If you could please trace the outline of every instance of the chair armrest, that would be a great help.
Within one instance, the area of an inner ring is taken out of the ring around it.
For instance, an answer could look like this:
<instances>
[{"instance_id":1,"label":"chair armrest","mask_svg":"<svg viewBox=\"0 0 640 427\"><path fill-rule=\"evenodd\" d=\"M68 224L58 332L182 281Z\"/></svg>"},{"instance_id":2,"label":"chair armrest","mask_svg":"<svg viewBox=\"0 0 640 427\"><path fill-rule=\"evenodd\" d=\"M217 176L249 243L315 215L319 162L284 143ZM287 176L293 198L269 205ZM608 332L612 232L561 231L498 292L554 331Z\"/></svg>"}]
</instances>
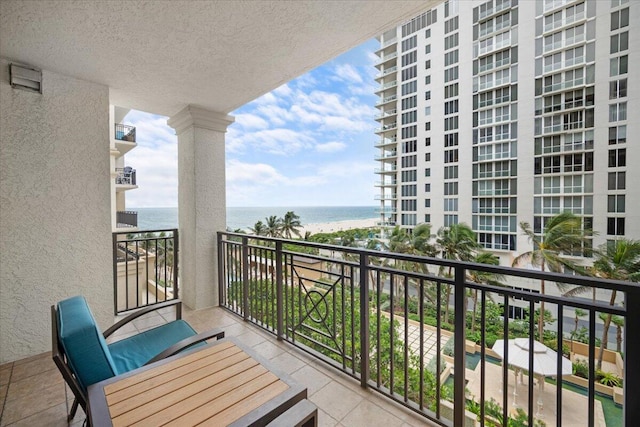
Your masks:
<instances>
[{"instance_id":1,"label":"chair armrest","mask_svg":"<svg viewBox=\"0 0 640 427\"><path fill-rule=\"evenodd\" d=\"M105 339L107 338L120 328L135 319L153 311L172 306L177 304L176 311L176 318L181 320L182 311L181 300L177 299L175 300L168 301L161 303L152 305L132 313L123 319L119 321L104 331L103 335Z\"/></svg>"},{"instance_id":2,"label":"chair armrest","mask_svg":"<svg viewBox=\"0 0 640 427\"><path fill-rule=\"evenodd\" d=\"M147 365L171 356L192 346L214 337L218 339L224 338L225 332L219 329L213 329L189 337L182 340L160 353L147 362L145 365Z\"/></svg>"}]
</instances>

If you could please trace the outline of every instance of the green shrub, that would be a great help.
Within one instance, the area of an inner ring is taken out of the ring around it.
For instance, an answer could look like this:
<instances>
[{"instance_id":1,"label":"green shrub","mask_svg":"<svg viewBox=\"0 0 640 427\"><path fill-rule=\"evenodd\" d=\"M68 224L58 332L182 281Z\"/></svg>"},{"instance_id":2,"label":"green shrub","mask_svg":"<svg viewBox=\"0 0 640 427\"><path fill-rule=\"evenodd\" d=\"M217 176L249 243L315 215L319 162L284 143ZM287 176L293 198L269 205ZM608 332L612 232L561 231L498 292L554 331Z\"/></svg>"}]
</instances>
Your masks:
<instances>
[{"instance_id":1,"label":"green shrub","mask_svg":"<svg viewBox=\"0 0 640 427\"><path fill-rule=\"evenodd\" d=\"M573 363L572 366L573 374L579 377L583 378L588 379L589 375L589 367L586 361L580 360L578 361Z\"/></svg>"}]
</instances>

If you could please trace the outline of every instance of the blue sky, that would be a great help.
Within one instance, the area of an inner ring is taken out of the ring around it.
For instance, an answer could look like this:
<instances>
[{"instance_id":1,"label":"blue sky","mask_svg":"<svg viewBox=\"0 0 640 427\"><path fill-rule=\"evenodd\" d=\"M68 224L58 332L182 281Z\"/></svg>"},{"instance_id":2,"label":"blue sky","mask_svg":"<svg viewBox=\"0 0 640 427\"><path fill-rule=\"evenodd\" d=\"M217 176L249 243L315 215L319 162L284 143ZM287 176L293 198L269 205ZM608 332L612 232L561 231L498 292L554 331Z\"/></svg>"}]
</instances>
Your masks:
<instances>
[{"instance_id":1,"label":"blue sky","mask_svg":"<svg viewBox=\"0 0 640 427\"><path fill-rule=\"evenodd\" d=\"M228 129L226 136L227 206L373 206L375 174L373 161L376 123L373 119L377 112L373 105L377 99L373 92L377 86L374 80L376 56L372 53L379 45L373 39L230 113L237 119ZM125 123L136 126L138 146L126 155L126 163L137 170L138 189L127 192L127 206L132 208L143 207L177 207L177 139L172 129L165 124L168 118L132 110L125 119Z\"/></svg>"}]
</instances>

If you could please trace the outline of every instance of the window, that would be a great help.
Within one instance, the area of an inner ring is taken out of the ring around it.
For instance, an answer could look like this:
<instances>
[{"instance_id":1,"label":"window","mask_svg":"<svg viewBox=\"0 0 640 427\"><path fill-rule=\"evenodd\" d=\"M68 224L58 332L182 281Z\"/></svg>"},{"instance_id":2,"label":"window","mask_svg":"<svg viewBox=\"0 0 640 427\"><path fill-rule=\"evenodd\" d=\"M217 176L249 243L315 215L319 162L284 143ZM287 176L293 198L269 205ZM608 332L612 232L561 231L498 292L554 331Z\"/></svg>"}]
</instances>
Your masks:
<instances>
[{"instance_id":1,"label":"window","mask_svg":"<svg viewBox=\"0 0 640 427\"><path fill-rule=\"evenodd\" d=\"M509 125L499 125L495 127L495 140L497 141L507 139L511 138L510 137Z\"/></svg>"},{"instance_id":2,"label":"window","mask_svg":"<svg viewBox=\"0 0 640 427\"><path fill-rule=\"evenodd\" d=\"M431 129L431 124L430 122L426 122L425 125L425 129L426 131L430 131Z\"/></svg>"},{"instance_id":3,"label":"window","mask_svg":"<svg viewBox=\"0 0 640 427\"><path fill-rule=\"evenodd\" d=\"M585 37L585 26L586 25L583 24L570 28L565 31L565 46L567 46L584 41Z\"/></svg>"},{"instance_id":4,"label":"window","mask_svg":"<svg viewBox=\"0 0 640 427\"><path fill-rule=\"evenodd\" d=\"M447 212L454 212L458 211L458 199L456 198L445 198L444 201L444 211Z\"/></svg>"},{"instance_id":5,"label":"window","mask_svg":"<svg viewBox=\"0 0 640 427\"><path fill-rule=\"evenodd\" d=\"M401 77L403 81L409 80L415 78L417 74L417 66L414 65L405 69L403 69L401 73L402 77Z\"/></svg>"},{"instance_id":6,"label":"window","mask_svg":"<svg viewBox=\"0 0 640 427\"><path fill-rule=\"evenodd\" d=\"M431 176L430 169L431 168L425 168L425 177L429 177Z\"/></svg>"},{"instance_id":7,"label":"window","mask_svg":"<svg viewBox=\"0 0 640 427\"><path fill-rule=\"evenodd\" d=\"M544 37L544 52L548 52L556 49L562 46L562 34L563 36L562 30L553 34L548 35Z\"/></svg>"},{"instance_id":8,"label":"window","mask_svg":"<svg viewBox=\"0 0 640 427\"><path fill-rule=\"evenodd\" d=\"M457 162L458 160L458 149L455 149L451 150L445 150L444 153L444 163L448 163Z\"/></svg>"},{"instance_id":9,"label":"window","mask_svg":"<svg viewBox=\"0 0 640 427\"><path fill-rule=\"evenodd\" d=\"M609 95L609 99L613 99L625 97L627 96L627 79L614 80L610 82Z\"/></svg>"},{"instance_id":10,"label":"window","mask_svg":"<svg viewBox=\"0 0 640 427\"><path fill-rule=\"evenodd\" d=\"M617 29L625 27L629 25L629 7L621 10L611 13L611 31L617 30Z\"/></svg>"},{"instance_id":11,"label":"window","mask_svg":"<svg viewBox=\"0 0 640 427\"><path fill-rule=\"evenodd\" d=\"M584 62L584 46L580 46L573 49L568 49L570 50L565 51L565 62L564 66L567 67L582 63Z\"/></svg>"},{"instance_id":12,"label":"window","mask_svg":"<svg viewBox=\"0 0 640 427\"><path fill-rule=\"evenodd\" d=\"M489 92L484 92L479 94L478 97L479 101L478 103L478 107L481 108L492 105L493 103L493 92L491 91Z\"/></svg>"},{"instance_id":13,"label":"window","mask_svg":"<svg viewBox=\"0 0 640 427\"><path fill-rule=\"evenodd\" d=\"M402 84L402 94L403 96L408 94L415 93L417 90L417 81L416 80Z\"/></svg>"},{"instance_id":14,"label":"window","mask_svg":"<svg viewBox=\"0 0 640 427\"><path fill-rule=\"evenodd\" d=\"M414 108L417 106L417 96L414 96L416 95L405 98L404 97L401 101L402 110L405 110L409 109Z\"/></svg>"},{"instance_id":15,"label":"window","mask_svg":"<svg viewBox=\"0 0 640 427\"><path fill-rule=\"evenodd\" d=\"M564 193L581 193L583 190L583 175L576 175L572 176L570 175L564 177Z\"/></svg>"},{"instance_id":16,"label":"window","mask_svg":"<svg viewBox=\"0 0 640 427\"><path fill-rule=\"evenodd\" d=\"M417 209L417 201L414 199L409 199L407 200L402 200L401 203L401 209L404 211L416 211Z\"/></svg>"},{"instance_id":17,"label":"window","mask_svg":"<svg viewBox=\"0 0 640 427\"><path fill-rule=\"evenodd\" d=\"M544 72L548 72L556 70L562 67L562 53L555 53L557 54L549 55L544 57Z\"/></svg>"},{"instance_id":18,"label":"window","mask_svg":"<svg viewBox=\"0 0 640 427\"><path fill-rule=\"evenodd\" d=\"M484 110L479 112L478 117L478 123L480 126L489 124L493 123L493 110L489 109L490 110Z\"/></svg>"},{"instance_id":19,"label":"window","mask_svg":"<svg viewBox=\"0 0 640 427\"><path fill-rule=\"evenodd\" d=\"M623 172L608 172L608 190L622 190L626 189L626 172L622 171Z\"/></svg>"},{"instance_id":20,"label":"window","mask_svg":"<svg viewBox=\"0 0 640 427\"><path fill-rule=\"evenodd\" d=\"M453 114L458 112L458 100L452 100L454 101L449 101L444 104L445 115Z\"/></svg>"},{"instance_id":21,"label":"window","mask_svg":"<svg viewBox=\"0 0 640 427\"><path fill-rule=\"evenodd\" d=\"M431 34L430 28L429 30L428 28L425 32L425 38L430 38Z\"/></svg>"},{"instance_id":22,"label":"window","mask_svg":"<svg viewBox=\"0 0 640 427\"><path fill-rule=\"evenodd\" d=\"M608 167L622 167L626 166L626 149L615 149L609 150L608 157Z\"/></svg>"},{"instance_id":23,"label":"window","mask_svg":"<svg viewBox=\"0 0 640 427\"><path fill-rule=\"evenodd\" d=\"M415 35L402 41L401 46L402 52L405 52L416 47L417 45L417 36Z\"/></svg>"},{"instance_id":24,"label":"window","mask_svg":"<svg viewBox=\"0 0 640 427\"><path fill-rule=\"evenodd\" d=\"M445 54L445 67L452 65L458 62L458 53L459 53L458 49L456 49Z\"/></svg>"},{"instance_id":25,"label":"window","mask_svg":"<svg viewBox=\"0 0 640 427\"><path fill-rule=\"evenodd\" d=\"M504 107L497 107L495 110L495 121L497 122L508 121L510 116L510 109L509 105Z\"/></svg>"},{"instance_id":26,"label":"window","mask_svg":"<svg viewBox=\"0 0 640 427\"><path fill-rule=\"evenodd\" d=\"M506 102L509 102L510 98L510 89L511 88L507 87L506 88L498 89L495 92L495 103L498 104Z\"/></svg>"},{"instance_id":27,"label":"window","mask_svg":"<svg viewBox=\"0 0 640 427\"><path fill-rule=\"evenodd\" d=\"M611 127L609 129L609 143L610 145L626 143L626 124L621 126Z\"/></svg>"},{"instance_id":28,"label":"window","mask_svg":"<svg viewBox=\"0 0 640 427\"><path fill-rule=\"evenodd\" d=\"M445 182L444 185L444 195L457 195L458 193L458 182Z\"/></svg>"},{"instance_id":29,"label":"window","mask_svg":"<svg viewBox=\"0 0 640 427\"><path fill-rule=\"evenodd\" d=\"M416 170L407 170L401 172L401 181L404 182L415 182L417 177Z\"/></svg>"},{"instance_id":30,"label":"window","mask_svg":"<svg viewBox=\"0 0 640 427\"><path fill-rule=\"evenodd\" d=\"M444 225L445 227L449 227L458 223L458 215L446 214L448 215L444 215Z\"/></svg>"},{"instance_id":31,"label":"window","mask_svg":"<svg viewBox=\"0 0 640 427\"><path fill-rule=\"evenodd\" d=\"M560 193L560 177L544 177L543 181L542 194L555 194Z\"/></svg>"},{"instance_id":32,"label":"window","mask_svg":"<svg viewBox=\"0 0 640 427\"><path fill-rule=\"evenodd\" d=\"M483 143L490 142L493 140L493 130L492 126L487 128L483 128L479 129L479 143Z\"/></svg>"},{"instance_id":33,"label":"window","mask_svg":"<svg viewBox=\"0 0 640 427\"><path fill-rule=\"evenodd\" d=\"M447 21L445 21L445 34L456 30L459 28L459 20L457 16Z\"/></svg>"},{"instance_id":34,"label":"window","mask_svg":"<svg viewBox=\"0 0 640 427\"><path fill-rule=\"evenodd\" d=\"M549 156L543 158L543 173L547 174L550 173L560 173L560 156Z\"/></svg>"},{"instance_id":35,"label":"window","mask_svg":"<svg viewBox=\"0 0 640 427\"><path fill-rule=\"evenodd\" d=\"M415 63L417 60L417 51L413 51L406 54L402 55L401 62L401 66L404 67L411 64Z\"/></svg>"},{"instance_id":36,"label":"window","mask_svg":"<svg viewBox=\"0 0 640 427\"><path fill-rule=\"evenodd\" d=\"M431 45L429 44L428 43L425 47L425 54L430 54L431 50Z\"/></svg>"},{"instance_id":37,"label":"window","mask_svg":"<svg viewBox=\"0 0 640 427\"><path fill-rule=\"evenodd\" d=\"M410 126L402 128L401 131L401 138L405 139L408 138L412 138L416 137L417 130L417 126L413 125L415 126Z\"/></svg>"},{"instance_id":38,"label":"window","mask_svg":"<svg viewBox=\"0 0 640 427\"><path fill-rule=\"evenodd\" d=\"M414 141L404 141L402 144L402 153L411 153L417 151L417 141L413 140Z\"/></svg>"},{"instance_id":39,"label":"window","mask_svg":"<svg viewBox=\"0 0 640 427\"><path fill-rule=\"evenodd\" d=\"M444 137L444 146L446 147L457 146L458 144L458 133L455 133L451 134L446 134Z\"/></svg>"},{"instance_id":40,"label":"window","mask_svg":"<svg viewBox=\"0 0 640 427\"><path fill-rule=\"evenodd\" d=\"M425 76L425 85L429 85L431 83L431 79L430 75L426 75L428 76Z\"/></svg>"},{"instance_id":41,"label":"window","mask_svg":"<svg viewBox=\"0 0 640 427\"><path fill-rule=\"evenodd\" d=\"M429 199L425 199L425 204L424 206L428 208L429 207L431 207L431 200Z\"/></svg>"},{"instance_id":42,"label":"window","mask_svg":"<svg viewBox=\"0 0 640 427\"><path fill-rule=\"evenodd\" d=\"M583 167L583 158L582 154L570 154L564 156L564 172L577 172L582 171Z\"/></svg>"},{"instance_id":43,"label":"window","mask_svg":"<svg viewBox=\"0 0 640 427\"><path fill-rule=\"evenodd\" d=\"M499 52L495 54L495 67L500 67L506 65L510 63L510 51L508 50L504 50L506 51Z\"/></svg>"},{"instance_id":44,"label":"window","mask_svg":"<svg viewBox=\"0 0 640 427\"><path fill-rule=\"evenodd\" d=\"M401 120L401 121L403 125L416 122L417 120L417 112L418 111L415 110L404 113L402 113Z\"/></svg>"},{"instance_id":45,"label":"window","mask_svg":"<svg viewBox=\"0 0 640 427\"><path fill-rule=\"evenodd\" d=\"M455 33L445 38L445 50L447 50L458 46L458 33Z\"/></svg>"},{"instance_id":46,"label":"window","mask_svg":"<svg viewBox=\"0 0 640 427\"><path fill-rule=\"evenodd\" d=\"M445 86L445 99L452 97L458 96L458 83L456 83L449 85Z\"/></svg>"},{"instance_id":47,"label":"window","mask_svg":"<svg viewBox=\"0 0 640 427\"><path fill-rule=\"evenodd\" d=\"M628 56L624 55L619 57L610 59L610 77L628 73Z\"/></svg>"},{"instance_id":48,"label":"window","mask_svg":"<svg viewBox=\"0 0 640 427\"><path fill-rule=\"evenodd\" d=\"M610 43L610 53L613 54L617 53L621 51L628 50L629 36L628 38L629 33L626 31L621 33L611 36Z\"/></svg>"},{"instance_id":49,"label":"window","mask_svg":"<svg viewBox=\"0 0 640 427\"><path fill-rule=\"evenodd\" d=\"M412 155L408 156L403 156L401 160L401 162L402 168L413 167L415 167L417 162L417 156L415 155Z\"/></svg>"},{"instance_id":50,"label":"window","mask_svg":"<svg viewBox=\"0 0 640 427\"><path fill-rule=\"evenodd\" d=\"M431 159L431 153L425 153L425 162L429 162Z\"/></svg>"},{"instance_id":51,"label":"window","mask_svg":"<svg viewBox=\"0 0 640 427\"><path fill-rule=\"evenodd\" d=\"M457 179L458 177L458 166L445 166L444 169L444 179Z\"/></svg>"},{"instance_id":52,"label":"window","mask_svg":"<svg viewBox=\"0 0 640 427\"><path fill-rule=\"evenodd\" d=\"M627 119L627 105L626 101L621 103L613 104L609 105L609 122L622 121Z\"/></svg>"},{"instance_id":53,"label":"window","mask_svg":"<svg viewBox=\"0 0 640 427\"><path fill-rule=\"evenodd\" d=\"M625 218L613 218L609 217L607 220L607 235L625 235Z\"/></svg>"},{"instance_id":54,"label":"window","mask_svg":"<svg viewBox=\"0 0 640 427\"><path fill-rule=\"evenodd\" d=\"M430 100L431 98L431 91L426 91L425 94L425 100Z\"/></svg>"},{"instance_id":55,"label":"window","mask_svg":"<svg viewBox=\"0 0 640 427\"><path fill-rule=\"evenodd\" d=\"M426 62L425 60L425 69L430 69L431 67L431 60L427 60Z\"/></svg>"},{"instance_id":56,"label":"window","mask_svg":"<svg viewBox=\"0 0 640 427\"><path fill-rule=\"evenodd\" d=\"M431 144L431 139L432 138L428 137L426 138L425 139L425 146L430 146Z\"/></svg>"},{"instance_id":57,"label":"window","mask_svg":"<svg viewBox=\"0 0 640 427\"><path fill-rule=\"evenodd\" d=\"M430 223L431 222L431 218L430 214L425 214L425 218L424 222L426 223Z\"/></svg>"},{"instance_id":58,"label":"window","mask_svg":"<svg viewBox=\"0 0 640 427\"><path fill-rule=\"evenodd\" d=\"M431 184L430 183L426 183L428 184L425 184L425 192L430 192L431 188Z\"/></svg>"},{"instance_id":59,"label":"window","mask_svg":"<svg viewBox=\"0 0 640 427\"><path fill-rule=\"evenodd\" d=\"M446 118L444 119L445 129L443 130L447 131L454 130L458 129L458 116L453 116L455 117Z\"/></svg>"},{"instance_id":60,"label":"window","mask_svg":"<svg viewBox=\"0 0 640 427\"><path fill-rule=\"evenodd\" d=\"M445 83L449 82L449 81L458 79L458 66L453 67L448 69L445 69L444 74Z\"/></svg>"},{"instance_id":61,"label":"window","mask_svg":"<svg viewBox=\"0 0 640 427\"><path fill-rule=\"evenodd\" d=\"M482 72L487 71L493 68L493 56L491 55L486 57L480 58L478 62L479 72Z\"/></svg>"},{"instance_id":62,"label":"window","mask_svg":"<svg viewBox=\"0 0 640 427\"><path fill-rule=\"evenodd\" d=\"M608 195L608 213L625 213L625 195Z\"/></svg>"}]
</instances>

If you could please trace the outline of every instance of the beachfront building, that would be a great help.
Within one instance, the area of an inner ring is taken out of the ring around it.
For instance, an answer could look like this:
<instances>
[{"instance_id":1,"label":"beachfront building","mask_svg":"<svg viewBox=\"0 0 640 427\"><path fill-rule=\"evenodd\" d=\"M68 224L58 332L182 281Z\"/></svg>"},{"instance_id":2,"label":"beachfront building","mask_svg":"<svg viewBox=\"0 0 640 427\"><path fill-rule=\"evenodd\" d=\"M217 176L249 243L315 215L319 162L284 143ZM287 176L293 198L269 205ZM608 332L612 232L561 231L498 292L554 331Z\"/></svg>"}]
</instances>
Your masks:
<instances>
[{"instance_id":1,"label":"beachfront building","mask_svg":"<svg viewBox=\"0 0 640 427\"><path fill-rule=\"evenodd\" d=\"M379 123L377 133L380 214L382 224L410 229L420 223L430 223L434 231L460 222L472 226L482 247L500 256L503 265L511 265L515 256L531 249L518 224L526 220L539 234L548 218L565 210L583 217L585 225L596 232L593 247L622 237L640 239L640 192L634 190L632 183L640 180L640 170L632 167L633 159L640 159L640 149L630 136L640 131L637 69L640 65L640 3L626 0L586 1L551 0L537 1L497 0L465 2L449 0L380 35L377 68Z\"/></svg>"},{"instance_id":2,"label":"beachfront building","mask_svg":"<svg viewBox=\"0 0 640 427\"><path fill-rule=\"evenodd\" d=\"M136 147L136 128L122 123L129 109L109 105L110 141L111 171L111 197L112 231L137 231L137 212L126 209L126 192L137 188L136 170L125 162L125 154Z\"/></svg>"}]
</instances>

